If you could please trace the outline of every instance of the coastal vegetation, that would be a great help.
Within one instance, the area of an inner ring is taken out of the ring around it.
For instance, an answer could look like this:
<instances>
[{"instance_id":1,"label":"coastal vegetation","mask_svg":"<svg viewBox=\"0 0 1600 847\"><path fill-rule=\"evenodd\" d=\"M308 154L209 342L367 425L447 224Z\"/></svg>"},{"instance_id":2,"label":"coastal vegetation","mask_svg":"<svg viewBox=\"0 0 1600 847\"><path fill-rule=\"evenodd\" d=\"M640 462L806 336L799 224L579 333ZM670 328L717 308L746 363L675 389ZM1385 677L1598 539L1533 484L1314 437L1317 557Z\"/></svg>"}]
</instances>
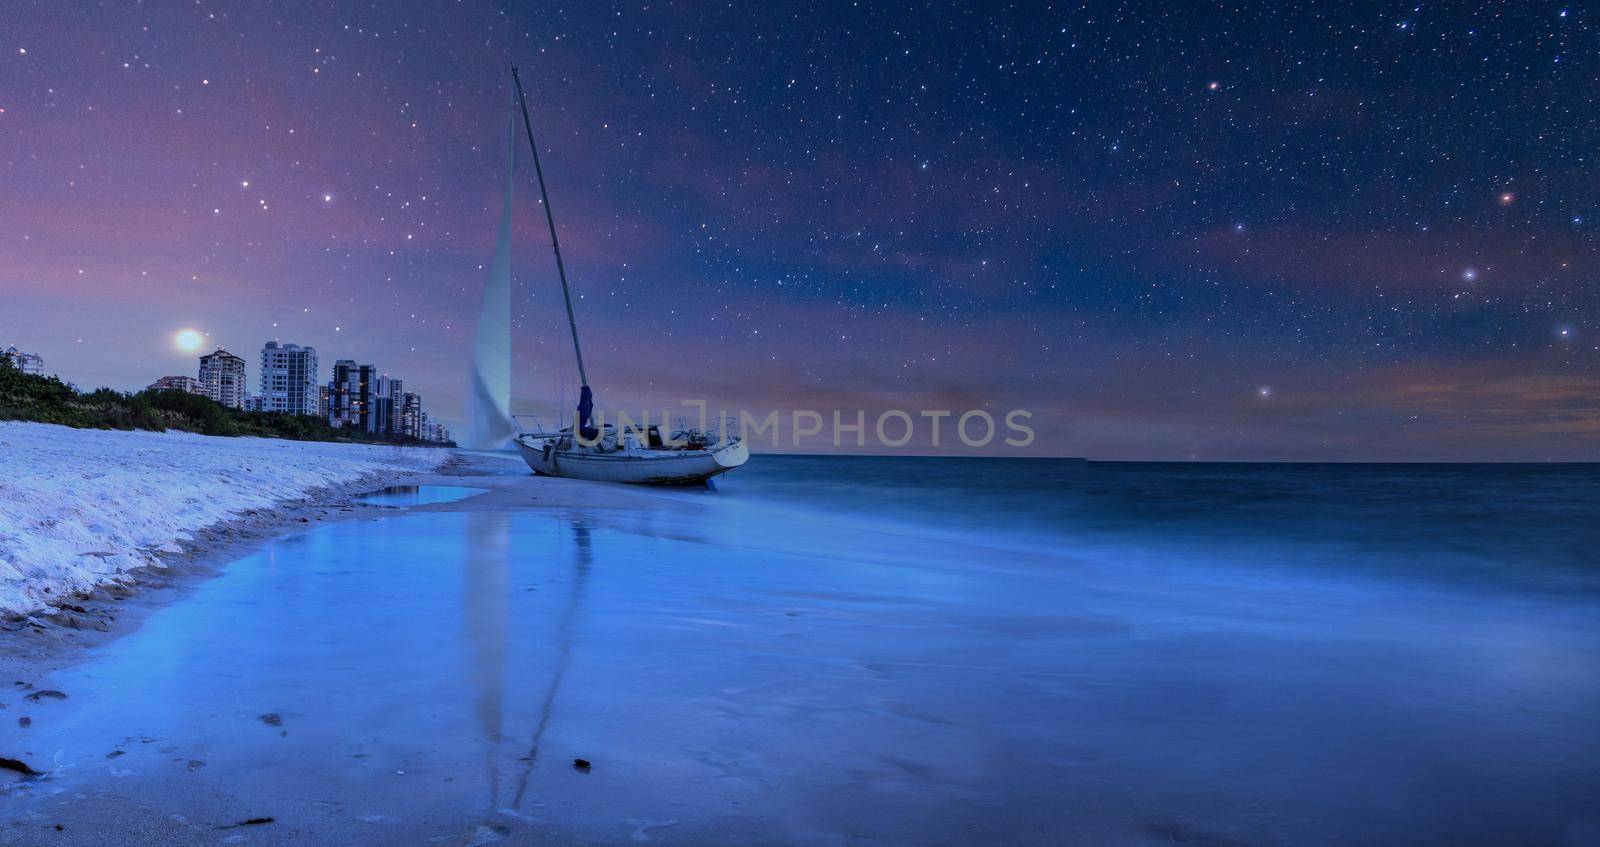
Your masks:
<instances>
[{"instance_id":1,"label":"coastal vegetation","mask_svg":"<svg viewBox=\"0 0 1600 847\"><path fill-rule=\"evenodd\" d=\"M335 427L319 417L242 410L226 407L205 396L172 389L124 393L106 387L84 392L56 377L24 373L6 356L0 353L0 420L19 420L95 429L164 431L175 430L215 436L254 436L302 441L349 442L443 446L400 435L367 433L358 429Z\"/></svg>"}]
</instances>

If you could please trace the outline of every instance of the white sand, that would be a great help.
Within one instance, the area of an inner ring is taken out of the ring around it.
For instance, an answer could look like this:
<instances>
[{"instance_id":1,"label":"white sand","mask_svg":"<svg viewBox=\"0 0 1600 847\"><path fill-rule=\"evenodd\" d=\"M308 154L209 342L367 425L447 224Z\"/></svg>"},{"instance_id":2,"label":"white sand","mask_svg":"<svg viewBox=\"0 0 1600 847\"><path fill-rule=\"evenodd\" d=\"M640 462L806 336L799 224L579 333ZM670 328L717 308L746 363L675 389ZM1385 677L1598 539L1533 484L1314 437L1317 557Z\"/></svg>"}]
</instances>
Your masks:
<instances>
[{"instance_id":1,"label":"white sand","mask_svg":"<svg viewBox=\"0 0 1600 847\"><path fill-rule=\"evenodd\" d=\"M131 570L160 565L159 553L179 551L178 542L189 539L193 531L327 486L343 484L376 474L432 470L450 455L443 449L301 442L251 438L224 438L175 433L97 431L30 423L0 422L0 614L30 613L105 584L126 581Z\"/></svg>"}]
</instances>

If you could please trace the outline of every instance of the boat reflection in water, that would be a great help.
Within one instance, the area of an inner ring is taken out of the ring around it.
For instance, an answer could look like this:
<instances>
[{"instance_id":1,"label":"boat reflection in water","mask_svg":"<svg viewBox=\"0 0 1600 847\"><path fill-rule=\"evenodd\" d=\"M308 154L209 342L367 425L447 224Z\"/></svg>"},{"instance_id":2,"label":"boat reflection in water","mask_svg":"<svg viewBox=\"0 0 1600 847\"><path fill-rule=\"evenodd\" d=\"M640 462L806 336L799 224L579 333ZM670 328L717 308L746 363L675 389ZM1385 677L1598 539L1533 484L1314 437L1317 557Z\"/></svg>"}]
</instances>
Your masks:
<instances>
[{"instance_id":1,"label":"boat reflection in water","mask_svg":"<svg viewBox=\"0 0 1600 847\"><path fill-rule=\"evenodd\" d=\"M487 799L485 814L497 827L507 806L502 803L502 762L507 701L508 654L527 655L527 651L508 647L508 621L512 571L507 517L502 513L470 513L467 517L471 547L463 578L463 607L474 694L474 712L483 737ZM569 524L575 549L567 594L554 621L554 629L548 642L551 652L535 651L533 674L549 676L539 700L528 747L517 759L520 766L509 808L520 810L539 761L542 744L571 663L577 628L593 558L590 527L580 521Z\"/></svg>"}]
</instances>

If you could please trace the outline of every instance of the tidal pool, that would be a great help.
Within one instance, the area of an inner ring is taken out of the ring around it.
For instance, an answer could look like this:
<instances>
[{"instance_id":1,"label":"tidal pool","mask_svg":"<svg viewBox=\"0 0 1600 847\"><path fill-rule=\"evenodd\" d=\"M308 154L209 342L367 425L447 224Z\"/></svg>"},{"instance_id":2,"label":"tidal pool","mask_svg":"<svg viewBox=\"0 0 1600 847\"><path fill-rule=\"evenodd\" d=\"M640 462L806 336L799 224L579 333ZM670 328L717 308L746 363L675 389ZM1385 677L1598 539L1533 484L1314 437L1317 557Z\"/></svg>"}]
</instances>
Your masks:
<instances>
[{"instance_id":1,"label":"tidal pool","mask_svg":"<svg viewBox=\"0 0 1600 847\"><path fill-rule=\"evenodd\" d=\"M488 489L465 487L433 485L394 485L356 498L356 502L369 505L400 508L458 501L480 494L485 493Z\"/></svg>"}]
</instances>

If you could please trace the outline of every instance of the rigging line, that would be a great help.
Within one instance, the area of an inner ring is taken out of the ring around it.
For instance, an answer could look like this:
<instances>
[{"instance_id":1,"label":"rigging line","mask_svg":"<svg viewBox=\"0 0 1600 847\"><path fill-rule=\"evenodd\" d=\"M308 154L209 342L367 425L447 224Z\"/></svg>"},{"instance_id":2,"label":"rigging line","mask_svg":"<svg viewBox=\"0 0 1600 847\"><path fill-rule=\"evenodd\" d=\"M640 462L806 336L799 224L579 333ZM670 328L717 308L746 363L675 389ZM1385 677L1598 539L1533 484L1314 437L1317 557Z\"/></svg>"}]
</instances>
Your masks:
<instances>
[{"instance_id":1,"label":"rigging line","mask_svg":"<svg viewBox=\"0 0 1600 847\"><path fill-rule=\"evenodd\" d=\"M525 129L531 150L558 271L562 287L580 378L584 386L588 386L575 320L573 307L552 211L533 134L524 92L517 67L513 66L512 71Z\"/></svg>"}]
</instances>

